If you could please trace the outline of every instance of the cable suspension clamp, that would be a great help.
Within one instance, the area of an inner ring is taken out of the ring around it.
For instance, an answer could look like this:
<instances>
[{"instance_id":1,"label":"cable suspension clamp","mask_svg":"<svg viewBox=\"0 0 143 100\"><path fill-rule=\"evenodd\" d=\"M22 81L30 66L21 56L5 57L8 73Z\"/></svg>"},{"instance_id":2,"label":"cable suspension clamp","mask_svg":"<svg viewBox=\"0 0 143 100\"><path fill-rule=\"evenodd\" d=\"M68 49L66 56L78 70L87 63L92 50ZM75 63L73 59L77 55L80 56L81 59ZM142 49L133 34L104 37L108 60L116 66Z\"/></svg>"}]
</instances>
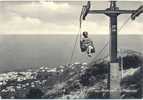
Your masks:
<instances>
[{"instance_id":1,"label":"cable suspension clamp","mask_svg":"<svg viewBox=\"0 0 143 100\"><path fill-rule=\"evenodd\" d=\"M131 19L134 20L135 20L136 16L137 18L142 12L143 14L143 5L141 5L133 14L132 12Z\"/></svg>"}]
</instances>

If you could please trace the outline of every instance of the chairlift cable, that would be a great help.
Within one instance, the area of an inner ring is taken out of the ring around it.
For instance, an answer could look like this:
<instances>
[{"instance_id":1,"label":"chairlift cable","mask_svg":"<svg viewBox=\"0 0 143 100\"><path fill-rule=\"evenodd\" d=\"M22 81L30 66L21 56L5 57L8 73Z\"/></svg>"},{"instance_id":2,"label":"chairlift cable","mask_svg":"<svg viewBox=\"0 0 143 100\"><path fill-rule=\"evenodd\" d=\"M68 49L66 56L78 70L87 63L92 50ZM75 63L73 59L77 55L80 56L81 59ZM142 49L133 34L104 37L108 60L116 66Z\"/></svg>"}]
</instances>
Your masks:
<instances>
[{"instance_id":1,"label":"chairlift cable","mask_svg":"<svg viewBox=\"0 0 143 100\"><path fill-rule=\"evenodd\" d=\"M80 28L79 31L77 35L76 36L74 45L72 51L69 63L70 65L71 63L72 62L75 51L75 50L77 43L80 31Z\"/></svg>"},{"instance_id":2,"label":"chairlift cable","mask_svg":"<svg viewBox=\"0 0 143 100\"><path fill-rule=\"evenodd\" d=\"M71 55L68 65L69 64L73 63L72 62L75 51L75 50L78 40L79 34L81 39L81 31L82 23L81 16L80 14L79 23L79 27L78 34L76 36L75 41Z\"/></svg>"},{"instance_id":3,"label":"chairlift cable","mask_svg":"<svg viewBox=\"0 0 143 100\"><path fill-rule=\"evenodd\" d=\"M103 60L109 57L109 54L108 54L102 58L96 60L95 62Z\"/></svg>"},{"instance_id":4,"label":"chairlift cable","mask_svg":"<svg viewBox=\"0 0 143 100\"><path fill-rule=\"evenodd\" d=\"M99 52L100 53L96 53L98 54L93 58L92 62L95 58L96 59L97 59L97 60L94 61L97 61L98 60L97 57L98 58L107 46L108 46L109 42L108 40L107 42ZM130 15L121 26L118 30L119 33L128 22L130 19Z\"/></svg>"},{"instance_id":5,"label":"chairlift cable","mask_svg":"<svg viewBox=\"0 0 143 100\"><path fill-rule=\"evenodd\" d=\"M109 41L108 41L99 52L95 57L96 58L94 58L96 62L97 59L101 54L108 45L109 43Z\"/></svg>"},{"instance_id":6,"label":"chairlift cable","mask_svg":"<svg viewBox=\"0 0 143 100\"><path fill-rule=\"evenodd\" d=\"M123 27L127 24L130 19L130 16L129 16L122 25L118 30L119 33Z\"/></svg>"}]
</instances>

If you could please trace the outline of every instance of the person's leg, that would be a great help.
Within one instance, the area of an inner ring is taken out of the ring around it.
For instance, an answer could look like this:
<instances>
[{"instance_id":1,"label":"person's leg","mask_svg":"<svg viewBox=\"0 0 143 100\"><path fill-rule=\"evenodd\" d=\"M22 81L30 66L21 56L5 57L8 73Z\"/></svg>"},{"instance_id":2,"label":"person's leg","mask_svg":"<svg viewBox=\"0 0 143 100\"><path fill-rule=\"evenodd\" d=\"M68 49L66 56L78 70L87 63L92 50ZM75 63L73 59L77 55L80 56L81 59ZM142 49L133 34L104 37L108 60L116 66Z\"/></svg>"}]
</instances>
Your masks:
<instances>
[{"instance_id":1,"label":"person's leg","mask_svg":"<svg viewBox=\"0 0 143 100\"><path fill-rule=\"evenodd\" d=\"M92 52L91 52L93 48L92 46L88 46L88 50L87 53L89 57L92 57Z\"/></svg>"}]
</instances>

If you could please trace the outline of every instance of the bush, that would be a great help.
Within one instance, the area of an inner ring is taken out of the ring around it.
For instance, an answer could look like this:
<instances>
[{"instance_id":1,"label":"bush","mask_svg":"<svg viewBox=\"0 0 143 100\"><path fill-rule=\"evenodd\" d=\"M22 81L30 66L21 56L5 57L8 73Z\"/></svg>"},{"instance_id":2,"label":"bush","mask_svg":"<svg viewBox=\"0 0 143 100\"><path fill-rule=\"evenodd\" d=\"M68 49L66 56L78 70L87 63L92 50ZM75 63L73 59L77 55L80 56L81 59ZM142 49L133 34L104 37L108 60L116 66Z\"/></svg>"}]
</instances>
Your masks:
<instances>
[{"instance_id":1,"label":"bush","mask_svg":"<svg viewBox=\"0 0 143 100\"><path fill-rule=\"evenodd\" d=\"M143 61L142 57L139 56L134 54L135 55L128 55L124 57L123 58L123 65L124 69L132 68L136 68L142 65Z\"/></svg>"},{"instance_id":2,"label":"bush","mask_svg":"<svg viewBox=\"0 0 143 100\"><path fill-rule=\"evenodd\" d=\"M42 97L44 94L40 89L36 88L32 88L28 91L28 95L27 93L26 98L31 99L38 99L42 98Z\"/></svg>"}]
</instances>

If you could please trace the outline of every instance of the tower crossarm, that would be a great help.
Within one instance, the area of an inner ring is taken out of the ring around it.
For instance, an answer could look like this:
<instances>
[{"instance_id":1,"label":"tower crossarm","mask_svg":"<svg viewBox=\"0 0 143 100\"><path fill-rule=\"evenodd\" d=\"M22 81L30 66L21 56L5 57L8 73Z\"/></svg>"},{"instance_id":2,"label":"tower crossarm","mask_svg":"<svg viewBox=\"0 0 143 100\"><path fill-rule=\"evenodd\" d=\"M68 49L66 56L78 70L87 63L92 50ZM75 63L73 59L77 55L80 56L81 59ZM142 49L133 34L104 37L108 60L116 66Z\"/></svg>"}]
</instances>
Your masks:
<instances>
[{"instance_id":1,"label":"tower crossarm","mask_svg":"<svg viewBox=\"0 0 143 100\"><path fill-rule=\"evenodd\" d=\"M90 10L89 9L88 14L131 14L135 12L137 10L110 10L106 9L108 10Z\"/></svg>"}]
</instances>

